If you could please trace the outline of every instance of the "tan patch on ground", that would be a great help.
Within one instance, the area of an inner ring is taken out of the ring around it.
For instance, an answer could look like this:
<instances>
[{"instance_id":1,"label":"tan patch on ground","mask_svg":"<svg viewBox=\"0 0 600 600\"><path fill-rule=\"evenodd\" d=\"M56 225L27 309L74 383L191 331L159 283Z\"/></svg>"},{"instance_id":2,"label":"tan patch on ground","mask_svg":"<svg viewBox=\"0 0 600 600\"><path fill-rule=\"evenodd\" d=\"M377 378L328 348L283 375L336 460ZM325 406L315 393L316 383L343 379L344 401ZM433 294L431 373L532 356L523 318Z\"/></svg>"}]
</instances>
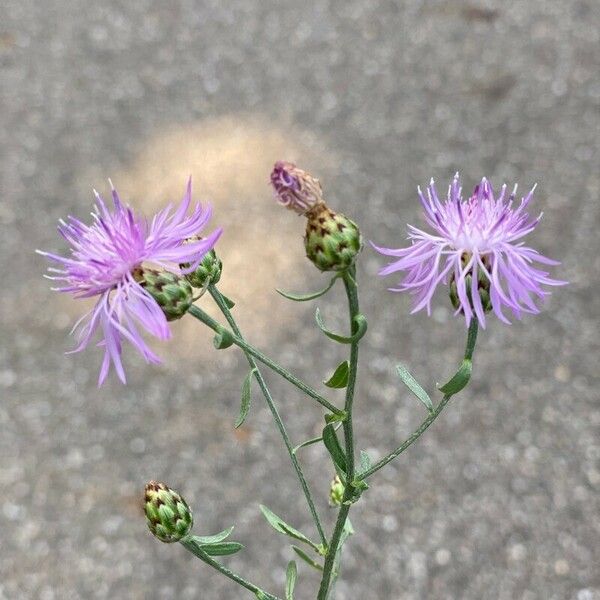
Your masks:
<instances>
[{"instance_id":1,"label":"tan patch on ground","mask_svg":"<svg viewBox=\"0 0 600 600\"><path fill-rule=\"evenodd\" d=\"M237 303L236 309L247 337L258 345L262 345L285 330L297 316L307 314L299 306L281 298L274 291L275 287L300 291L317 287L323 280L305 258L302 240L305 224L303 219L276 205L269 183L269 175L274 162L283 159L296 162L325 180L337 162L319 139L288 124L268 122L258 117L233 115L177 126L144 141L140 153L121 171L110 175L122 198L137 209L150 215L168 202L181 200L189 174L193 177L194 197L213 206L212 227L223 226L224 233L218 244L218 252L225 264L220 288ZM175 340L158 349L169 365L176 366L183 356L193 358L208 356L216 360L209 335L201 330L207 328L187 318L174 325ZM108 195L108 185L100 185L109 174L87 174L85 186L95 185L101 193ZM78 303L69 302L69 312L79 310ZM208 309L212 301L207 297L199 302Z\"/></svg>"}]
</instances>

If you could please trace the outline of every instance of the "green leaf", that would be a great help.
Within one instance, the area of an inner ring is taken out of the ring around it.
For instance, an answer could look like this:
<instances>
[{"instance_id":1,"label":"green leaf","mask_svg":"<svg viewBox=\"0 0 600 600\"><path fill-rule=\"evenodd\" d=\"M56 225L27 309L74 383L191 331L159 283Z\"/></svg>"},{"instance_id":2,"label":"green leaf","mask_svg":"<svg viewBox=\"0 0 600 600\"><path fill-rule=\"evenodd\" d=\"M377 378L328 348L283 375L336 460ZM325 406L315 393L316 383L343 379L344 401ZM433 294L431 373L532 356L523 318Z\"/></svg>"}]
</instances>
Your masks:
<instances>
[{"instance_id":1,"label":"green leaf","mask_svg":"<svg viewBox=\"0 0 600 600\"><path fill-rule=\"evenodd\" d=\"M293 600L293 594L296 582L297 576L297 567L295 561L291 560L288 564L286 572L286 583L285 594L286 600Z\"/></svg>"},{"instance_id":2,"label":"green leaf","mask_svg":"<svg viewBox=\"0 0 600 600\"><path fill-rule=\"evenodd\" d=\"M323 437L323 442L330 454L336 466L345 473L347 468L346 457L337 437L333 424L327 424L323 430L322 439Z\"/></svg>"},{"instance_id":3,"label":"green leaf","mask_svg":"<svg viewBox=\"0 0 600 600\"><path fill-rule=\"evenodd\" d=\"M340 424L347 419L347 415L346 411L340 411L342 412L336 414L328 413L324 415L325 422L328 423L336 423Z\"/></svg>"},{"instance_id":4,"label":"green leaf","mask_svg":"<svg viewBox=\"0 0 600 600\"><path fill-rule=\"evenodd\" d=\"M249 371L244 380L242 386L240 412L238 418L235 423L235 428L239 428L244 422L249 412L251 401L251 384L253 376L258 369L254 368Z\"/></svg>"},{"instance_id":5,"label":"green leaf","mask_svg":"<svg viewBox=\"0 0 600 600\"><path fill-rule=\"evenodd\" d=\"M349 369L349 362L350 361L346 360L339 364L332 376L326 381L323 383L328 387L336 389L344 388L348 385Z\"/></svg>"},{"instance_id":6,"label":"green leaf","mask_svg":"<svg viewBox=\"0 0 600 600\"><path fill-rule=\"evenodd\" d=\"M445 395L454 395L463 389L468 383L470 379L472 370L472 361L469 359L464 359L460 367L453 377L445 384L437 388Z\"/></svg>"},{"instance_id":7,"label":"green leaf","mask_svg":"<svg viewBox=\"0 0 600 600\"><path fill-rule=\"evenodd\" d=\"M244 546L237 542L220 542L222 543L205 544L200 546L201 550L210 555L211 556L225 556L234 554L241 550Z\"/></svg>"},{"instance_id":8,"label":"green leaf","mask_svg":"<svg viewBox=\"0 0 600 600\"><path fill-rule=\"evenodd\" d=\"M303 302L312 300L318 298L322 296L330 290L333 286L335 282L340 276L339 274L334 276L326 287L322 290L304 295L299 295L288 293L278 289L275 290L284 297L290 300L298 302Z\"/></svg>"},{"instance_id":9,"label":"green leaf","mask_svg":"<svg viewBox=\"0 0 600 600\"><path fill-rule=\"evenodd\" d=\"M305 562L312 567L318 570L323 571L323 566L316 561L300 548L292 544L293 551Z\"/></svg>"},{"instance_id":10,"label":"green leaf","mask_svg":"<svg viewBox=\"0 0 600 600\"><path fill-rule=\"evenodd\" d=\"M360 472L364 472L368 471L371 467L371 460L369 456L366 451L362 450L360 452Z\"/></svg>"},{"instance_id":11,"label":"green leaf","mask_svg":"<svg viewBox=\"0 0 600 600\"><path fill-rule=\"evenodd\" d=\"M325 327L319 310L317 307L315 314L315 318L318 326L325 335L334 341L343 344L349 344L358 341L363 337L367 330L367 321L365 316L361 314L356 315L353 320L352 329L352 336L345 336L332 332Z\"/></svg>"},{"instance_id":12,"label":"green leaf","mask_svg":"<svg viewBox=\"0 0 600 600\"><path fill-rule=\"evenodd\" d=\"M258 600L269 600L269 596L261 590L258 590L255 594Z\"/></svg>"},{"instance_id":13,"label":"green leaf","mask_svg":"<svg viewBox=\"0 0 600 600\"><path fill-rule=\"evenodd\" d=\"M433 410L433 404L429 396L416 380L414 378L403 364L398 364L396 367L398 373L403 382L410 390L425 406L431 413Z\"/></svg>"},{"instance_id":14,"label":"green leaf","mask_svg":"<svg viewBox=\"0 0 600 600\"><path fill-rule=\"evenodd\" d=\"M211 536L193 536L193 540L195 540L198 544L202 545L207 544L212 544L220 542L227 538L231 533L234 528L233 526L216 534Z\"/></svg>"},{"instance_id":15,"label":"green leaf","mask_svg":"<svg viewBox=\"0 0 600 600\"><path fill-rule=\"evenodd\" d=\"M227 307L229 309L233 308L235 306L235 302L223 294L221 292L221 296Z\"/></svg>"},{"instance_id":16,"label":"green leaf","mask_svg":"<svg viewBox=\"0 0 600 600\"><path fill-rule=\"evenodd\" d=\"M217 332L213 339L213 343L216 349L224 349L230 347L233 343L233 337L230 331L220 326Z\"/></svg>"},{"instance_id":17,"label":"green leaf","mask_svg":"<svg viewBox=\"0 0 600 600\"><path fill-rule=\"evenodd\" d=\"M259 505L261 511L268 522L276 531L308 544L317 551L318 551L319 546L312 541L299 531L288 524L264 505Z\"/></svg>"}]
</instances>

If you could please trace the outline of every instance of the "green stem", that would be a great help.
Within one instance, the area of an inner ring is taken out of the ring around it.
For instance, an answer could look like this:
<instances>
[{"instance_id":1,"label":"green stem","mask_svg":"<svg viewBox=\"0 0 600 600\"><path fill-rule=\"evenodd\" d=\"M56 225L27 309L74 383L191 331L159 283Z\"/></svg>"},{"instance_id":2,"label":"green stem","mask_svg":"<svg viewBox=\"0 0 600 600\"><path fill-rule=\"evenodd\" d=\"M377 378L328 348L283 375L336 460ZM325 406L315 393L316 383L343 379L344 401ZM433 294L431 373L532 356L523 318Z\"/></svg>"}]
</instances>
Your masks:
<instances>
[{"instance_id":1,"label":"green stem","mask_svg":"<svg viewBox=\"0 0 600 600\"><path fill-rule=\"evenodd\" d=\"M231 339L234 344L264 364L287 380L310 397L314 399L331 412L338 415L344 415L343 411L337 408L314 390L264 354L260 351L249 344L245 340L230 332L228 332ZM202 322L214 331L218 333L224 329L217 321L196 305L192 305L187 312Z\"/></svg>"},{"instance_id":2,"label":"green stem","mask_svg":"<svg viewBox=\"0 0 600 600\"><path fill-rule=\"evenodd\" d=\"M344 433L346 462L346 484L342 501L323 567L323 574L318 594L317 600L327 600L332 580L338 575L335 573L336 557L350 508L350 504L354 491L352 484L355 474L354 447L352 414L358 363L358 345L360 340L355 340L351 343L349 365L349 374L346 392L344 409L347 415L342 425ZM355 269L353 268L343 276L348 302L351 327L355 318L359 313L359 307L357 287L354 277Z\"/></svg>"},{"instance_id":3,"label":"green stem","mask_svg":"<svg viewBox=\"0 0 600 600\"><path fill-rule=\"evenodd\" d=\"M448 403L453 394L446 394L436 407L414 432L395 450L380 460L369 469L360 475L357 479L362 480L366 479L386 465L402 453L409 447L424 433L440 414ZM473 355L474 350L477 337L478 327L477 319L473 319L469 327L464 358L471 360Z\"/></svg>"},{"instance_id":4,"label":"green stem","mask_svg":"<svg viewBox=\"0 0 600 600\"><path fill-rule=\"evenodd\" d=\"M256 595L260 593L265 600L281 600L277 597L270 594L233 572L217 561L204 551L201 548L192 538L186 538L180 542L186 549L204 562L220 572L227 577Z\"/></svg>"},{"instance_id":5,"label":"green stem","mask_svg":"<svg viewBox=\"0 0 600 600\"><path fill-rule=\"evenodd\" d=\"M255 378L263 394L278 429L281 435L295 470L323 545L326 547L327 541L307 482L295 453L294 448L264 378L257 365L255 360L249 352L245 352L246 357L251 369L254 369ZM228 322L235 335L241 339L243 339L241 332L232 314L219 290L211 284L208 289L211 295Z\"/></svg>"}]
</instances>

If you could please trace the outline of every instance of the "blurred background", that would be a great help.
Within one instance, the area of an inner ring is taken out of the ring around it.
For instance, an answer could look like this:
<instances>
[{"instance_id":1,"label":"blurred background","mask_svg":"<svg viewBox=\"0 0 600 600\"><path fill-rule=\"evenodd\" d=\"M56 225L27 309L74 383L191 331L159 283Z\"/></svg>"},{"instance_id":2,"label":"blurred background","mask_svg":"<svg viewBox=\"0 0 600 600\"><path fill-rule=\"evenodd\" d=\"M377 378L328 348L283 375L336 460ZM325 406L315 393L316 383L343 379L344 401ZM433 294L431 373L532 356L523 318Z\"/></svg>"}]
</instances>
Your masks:
<instances>
[{"instance_id":1,"label":"blurred background","mask_svg":"<svg viewBox=\"0 0 600 600\"><path fill-rule=\"evenodd\" d=\"M359 222L365 238L386 245L403 245L406 222L421 223L415 188L434 176L442 190L457 169L467 190L485 174L497 186L518 181L523 192L538 181L534 210L546 213L530 244L563 263L553 274L572 283L555 291L541 315L507 327L494 320L479 339L472 385L454 401L422 440L372 480L372 487L353 509L356 534L347 545L339 599L432 600L599 600L600 594L600 415L598 399L599 229L600 5L593 0L457 0L161 1L5 0L0 5L0 253L2 264L0 381L0 599L238 599L246 593L177 546L164 546L150 536L140 512L141 490L148 479L164 480L181 491L195 510L197 533L208 535L233 524L246 549L226 563L281 595L290 546L264 522L257 505L262 502L311 535L314 531L288 459L258 390L247 425L234 431L246 361L236 349L215 352L206 329L190 318L174 325L174 340L157 348L165 365L148 367L133 351L126 351L127 387L113 377L100 390L95 385L102 355L96 348L67 358L70 327L84 307L51 291L42 276L47 264L33 249L66 250L54 227L67 213L86 219L92 204L92 187L107 193L109 176L128 203L148 213L182 195L188 175L193 174L196 196L214 204L214 225L226 228L218 249L225 263L222 290L237 301L235 312L248 338L317 387L344 357L345 349L329 342L314 326L313 311L319 305L329 326L343 329L346 310L341 286L326 298L301 306L275 294L275 286L299 293L317 289L327 281L303 257L303 220L275 205L267 181L274 160L293 160L319 177L331 205ZM356 408L358 445L377 458L393 448L424 416L422 408L398 382L393 365L403 360L430 393L457 365L464 346L464 323L452 317L448 299L439 296L433 316L409 316L409 298L385 292L388 284L375 276L382 259L366 247L358 268L362 307L368 319ZM321 431L321 410L270 374L273 393L297 443ZM329 528L335 517L325 502L332 473L323 450L311 446L301 456ZM314 599L317 577L301 564L298 600Z\"/></svg>"}]
</instances>

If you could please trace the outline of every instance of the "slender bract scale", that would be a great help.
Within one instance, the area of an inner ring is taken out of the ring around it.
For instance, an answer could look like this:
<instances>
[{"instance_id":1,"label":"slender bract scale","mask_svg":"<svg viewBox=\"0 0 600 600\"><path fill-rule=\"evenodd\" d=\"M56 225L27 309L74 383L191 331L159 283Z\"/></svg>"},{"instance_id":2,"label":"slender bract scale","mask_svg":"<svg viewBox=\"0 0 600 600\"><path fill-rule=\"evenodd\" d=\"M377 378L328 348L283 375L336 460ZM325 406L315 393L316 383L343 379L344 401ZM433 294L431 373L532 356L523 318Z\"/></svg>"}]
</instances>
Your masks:
<instances>
[{"instance_id":1,"label":"slender bract scale","mask_svg":"<svg viewBox=\"0 0 600 600\"><path fill-rule=\"evenodd\" d=\"M432 297L439 284L448 285L450 298L457 314L463 314L467 325L476 317L483 328L486 324L485 313L492 311L503 322L510 323L502 309L509 309L517 319L524 313L538 314L539 309L536 303L550 294L544 287L566 285L565 281L553 279L543 267L560 264L524 244L524 238L535 229L542 215L532 219L526 211L533 197L535 187L515 206L517 186L509 195L505 184L497 197L490 183L484 177L467 199L463 200L458 172L449 187L446 201L440 201L432 179L424 194L419 187L418 193L424 212L425 220L431 231L427 231L408 225L408 236L411 242L410 246L398 249L373 246L381 254L392 257L392 262L379 271L382 276L400 272L405 274L398 287L389 289L396 292L408 292L414 296L413 312L425 309L430 315Z\"/></svg>"}]
</instances>

